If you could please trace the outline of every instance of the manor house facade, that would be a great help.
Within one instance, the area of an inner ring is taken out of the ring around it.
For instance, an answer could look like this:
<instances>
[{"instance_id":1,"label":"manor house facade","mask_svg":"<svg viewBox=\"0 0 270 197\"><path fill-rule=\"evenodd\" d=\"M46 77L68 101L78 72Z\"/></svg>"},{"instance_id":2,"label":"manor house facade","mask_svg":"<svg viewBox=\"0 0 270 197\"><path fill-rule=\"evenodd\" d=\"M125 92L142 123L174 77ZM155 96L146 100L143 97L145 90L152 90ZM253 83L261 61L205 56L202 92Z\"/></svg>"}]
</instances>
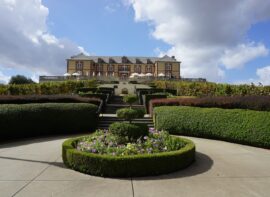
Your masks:
<instances>
[{"instance_id":1,"label":"manor house facade","mask_svg":"<svg viewBox=\"0 0 270 197\"><path fill-rule=\"evenodd\" d=\"M67 71L69 74L78 73L82 76L110 76L117 77L121 79L126 79L130 77L133 73L142 74L149 76L158 77L163 76L167 78L171 78L180 79L180 66L181 62L176 60L174 56L170 57L166 55L162 57L140 57L118 56L88 56L81 53L75 56L70 57L67 61Z\"/></svg>"}]
</instances>

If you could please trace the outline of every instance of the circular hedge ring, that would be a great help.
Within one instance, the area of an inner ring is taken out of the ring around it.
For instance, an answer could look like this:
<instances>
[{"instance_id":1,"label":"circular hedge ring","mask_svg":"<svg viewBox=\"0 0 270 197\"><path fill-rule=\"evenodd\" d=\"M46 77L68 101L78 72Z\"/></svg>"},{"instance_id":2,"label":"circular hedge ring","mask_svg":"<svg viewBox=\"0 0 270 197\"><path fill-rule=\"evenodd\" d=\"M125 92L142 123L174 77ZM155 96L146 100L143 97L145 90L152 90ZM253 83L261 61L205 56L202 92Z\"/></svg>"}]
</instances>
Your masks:
<instances>
[{"instance_id":1,"label":"circular hedge ring","mask_svg":"<svg viewBox=\"0 0 270 197\"><path fill-rule=\"evenodd\" d=\"M164 174L176 171L184 168L190 165L194 161L195 155L195 144L190 140L173 136L170 137L175 138L178 140L186 142L186 146L178 150L174 151L158 153L148 154L117 156L97 154L88 152L83 152L76 149L77 142L84 137L74 138L65 141L62 145L62 156L64 164L68 167L80 172L92 175L107 177L129 177L157 175Z\"/></svg>"}]
</instances>

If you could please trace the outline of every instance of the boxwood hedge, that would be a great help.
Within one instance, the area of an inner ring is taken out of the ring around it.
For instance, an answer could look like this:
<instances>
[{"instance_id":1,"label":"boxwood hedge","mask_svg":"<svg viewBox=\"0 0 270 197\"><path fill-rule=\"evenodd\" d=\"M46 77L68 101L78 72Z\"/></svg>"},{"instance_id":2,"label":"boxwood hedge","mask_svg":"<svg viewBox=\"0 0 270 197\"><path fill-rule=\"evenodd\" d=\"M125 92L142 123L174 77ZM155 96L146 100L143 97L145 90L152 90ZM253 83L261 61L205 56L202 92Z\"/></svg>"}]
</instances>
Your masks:
<instances>
[{"instance_id":1,"label":"boxwood hedge","mask_svg":"<svg viewBox=\"0 0 270 197\"><path fill-rule=\"evenodd\" d=\"M83 152L76 149L76 144L82 138L76 138L67 140L63 143L62 148L62 157L64 162L66 166L75 170L88 174L101 176L108 177L125 177L146 176L163 174L168 173L179 170L186 167L191 164L194 160L195 154L195 146L193 142L189 140L175 137L179 140L185 141L187 143L185 147L180 149L176 151L166 152L154 154L147 154L128 156L114 156L97 154L93 153Z\"/></svg>"},{"instance_id":2,"label":"boxwood hedge","mask_svg":"<svg viewBox=\"0 0 270 197\"><path fill-rule=\"evenodd\" d=\"M163 129L173 134L177 134L217 139L260 147L270 148L270 112L238 109L203 108L182 106L182 107L163 106L154 108L154 120L156 129L160 130Z\"/></svg>"},{"instance_id":3,"label":"boxwood hedge","mask_svg":"<svg viewBox=\"0 0 270 197\"><path fill-rule=\"evenodd\" d=\"M0 105L0 126L1 124L0 138L1 140L18 138L21 137L28 137L44 135L51 134L68 133L85 132L89 132L94 131L97 125L98 118L97 109L98 108L96 105L84 103L44 103L40 104L6 104Z\"/></svg>"}]
</instances>

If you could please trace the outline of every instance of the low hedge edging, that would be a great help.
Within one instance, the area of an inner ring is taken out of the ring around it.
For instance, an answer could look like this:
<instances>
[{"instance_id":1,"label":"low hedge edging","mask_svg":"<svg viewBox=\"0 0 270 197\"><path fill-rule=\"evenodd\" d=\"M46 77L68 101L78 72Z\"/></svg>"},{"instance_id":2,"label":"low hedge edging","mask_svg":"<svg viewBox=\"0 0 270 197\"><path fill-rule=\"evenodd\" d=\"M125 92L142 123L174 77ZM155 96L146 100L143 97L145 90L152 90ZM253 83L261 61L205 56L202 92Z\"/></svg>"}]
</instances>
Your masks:
<instances>
[{"instance_id":1,"label":"low hedge edging","mask_svg":"<svg viewBox=\"0 0 270 197\"><path fill-rule=\"evenodd\" d=\"M184 141L188 144L184 147L177 151L166 152L154 154L148 154L129 156L113 156L84 152L77 150L76 147L77 142L84 137L80 137L67 140L62 144L62 156L64 164L68 167L73 169L87 174L108 177L129 177L146 176L163 174L168 173L182 169L186 167L191 164L194 160L195 154L195 146L193 142L187 139L173 137Z\"/></svg>"},{"instance_id":2,"label":"low hedge edging","mask_svg":"<svg viewBox=\"0 0 270 197\"><path fill-rule=\"evenodd\" d=\"M30 137L48 134L70 133L83 132L89 132L94 131L97 125L98 121L98 114L96 113L98 108L96 105L84 103L44 103L40 104L6 104L0 105L0 123L1 127L0 136L0 140L12 139L22 137Z\"/></svg>"},{"instance_id":3,"label":"low hedge edging","mask_svg":"<svg viewBox=\"0 0 270 197\"><path fill-rule=\"evenodd\" d=\"M170 106L154 107L154 119L155 127L158 131L164 129L172 134L176 134L200 137L224 140L226 141L266 148L270 148L270 112L238 109L203 108L182 106L180 107Z\"/></svg>"}]
</instances>

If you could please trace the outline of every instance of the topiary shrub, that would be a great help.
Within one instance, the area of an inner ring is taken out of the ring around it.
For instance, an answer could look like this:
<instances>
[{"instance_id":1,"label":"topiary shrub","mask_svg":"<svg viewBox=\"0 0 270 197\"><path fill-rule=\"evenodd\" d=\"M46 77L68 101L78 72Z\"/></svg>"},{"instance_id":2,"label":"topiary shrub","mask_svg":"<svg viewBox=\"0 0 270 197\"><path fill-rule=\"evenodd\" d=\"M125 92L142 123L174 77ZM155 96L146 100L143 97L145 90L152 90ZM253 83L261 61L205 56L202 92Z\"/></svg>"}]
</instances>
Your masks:
<instances>
[{"instance_id":1,"label":"topiary shrub","mask_svg":"<svg viewBox=\"0 0 270 197\"><path fill-rule=\"evenodd\" d=\"M145 113L145 111L140 109L124 108L117 110L117 112L116 113L118 118L121 118L130 122L131 124L132 120L132 119L141 118L143 118Z\"/></svg>"},{"instance_id":2,"label":"topiary shrub","mask_svg":"<svg viewBox=\"0 0 270 197\"><path fill-rule=\"evenodd\" d=\"M109 127L109 131L113 134L120 137L122 139L127 138L127 141L132 141L136 140L141 137L146 136L147 136L149 132L146 124L131 124L124 122L114 122L116 123L112 123Z\"/></svg>"},{"instance_id":3,"label":"topiary shrub","mask_svg":"<svg viewBox=\"0 0 270 197\"><path fill-rule=\"evenodd\" d=\"M130 94L129 95L125 95L123 98L123 100L124 102L129 104L130 108L131 108L133 103L135 103L138 99L136 95Z\"/></svg>"}]
</instances>

